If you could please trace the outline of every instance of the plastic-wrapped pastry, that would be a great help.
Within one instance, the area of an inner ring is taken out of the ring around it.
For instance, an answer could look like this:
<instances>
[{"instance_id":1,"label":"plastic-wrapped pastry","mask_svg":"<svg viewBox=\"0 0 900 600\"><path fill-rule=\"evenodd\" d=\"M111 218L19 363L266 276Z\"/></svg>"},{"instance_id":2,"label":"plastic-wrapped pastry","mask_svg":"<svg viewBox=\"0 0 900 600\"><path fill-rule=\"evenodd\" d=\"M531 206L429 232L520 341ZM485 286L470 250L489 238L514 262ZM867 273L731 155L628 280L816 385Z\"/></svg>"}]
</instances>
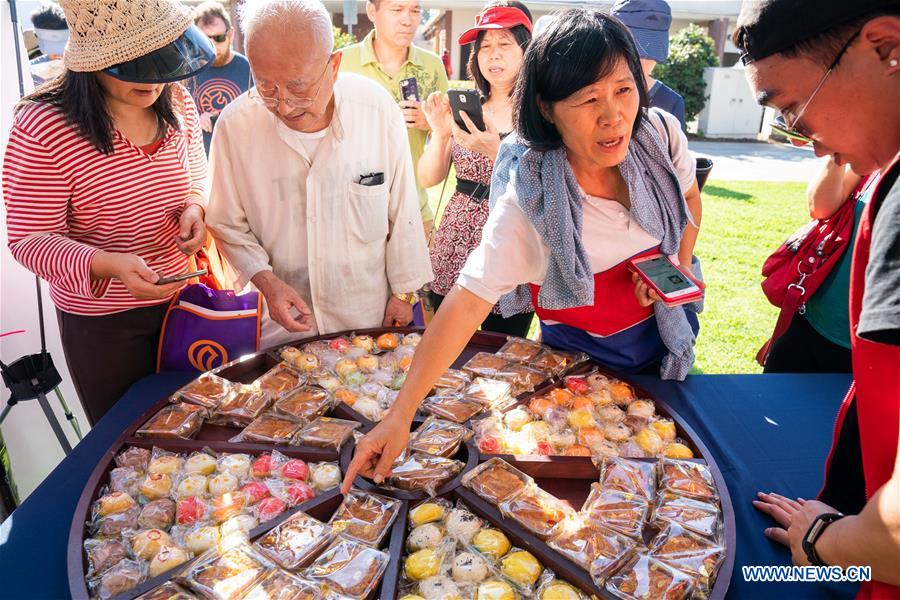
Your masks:
<instances>
[{"instance_id":1,"label":"plastic-wrapped pastry","mask_svg":"<svg viewBox=\"0 0 900 600\"><path fill-rule=\"evenodd\" d=\"M679 442L673 442L666 445L664 449L663 453L666 458L679 459L690 459L694 458L694 452L686 445Z\"/></svg>"},{"instance_id":2,"label":"plastic-wrapped pastry","mask_svg":"<svg viewBox=\"0 0 900 600\"><path fill-rule=\"evenodd\" d=\"M460 588L450 577L444 576L438 576L421 581L418 586L421 597L425 600L455 600L463 598ZM415 596L409 599L414 600Z\"/></svg>"},{"instance_id":3,"label":"plastic-wrapped pastry","mask_svg":"<svg viewBox=\"0 0 900 600\"><path fill-rule=\"evenodd\" d=\"M411 434L409 444L410 450L443 457L450 457L456 454L460 445L472 437L472 431L461 425L431 416Z\"/></svg>"},{"instance_id":4,"label":"plastic-wrapped pastry","mask_svg":"<svg viewBox=\"0 0 900 600\"><path fill-rule=\"evenodd\" d=\"M221 538L221 534L219 528L214 526L201 526L192 529L184 534L182 538L184 547L189 551L195 554L201 554L217 547Z\"/></svg>"},{"instance_id":5,"label":"plastic-wrapped pastry","mask_svg":"<svg viewBox=\"0 0 900 600\"><path fill-rule=\"evenodd\" d=\"M425 399L420 408L422 412L457 423L464 423L485 410L484 404L475 400L466 397L459 392L443 392Z\"/></svg>"},{"instance_id":6,"label":"plastic-wrapped pastry","mask_svg":"<svg viewBox=\"0 0 900 600\"><path fill-rule=\"evenodd\" d=\"M521 492L532 479L502 459L492 458L467 473L462 480L462 484L493 504L497 504Z\"/></svg>"},{"instance_id":7,"label":"plastic-wrapped pastry","mask_svg":"<svg viewBox=\"0 0 900 600\"><path fill-rule=\"evenodd\" d=\"M588 355L581 353L574 353L558 351L545 348L536 358L528 363L530 365L537 369L559 375L588 360Z\"/></svg>"},{"instance_id":8,"label":"plastic-wrapped pastry","mask_svg":"<svg viewBox=\"0 0 900 600\"><path fill-rule=\"evenodd\" d=\"M186 460L183 467L186 474L210 475L215 472L217 464L216 458L207 452L193 452Z\"/></svg>"},{"instance_id":9,"label":"plastic-wrapped pastry","mask_svg":"<svg viewBox=\"0 0 900 600\"><path fill-rule=\"evenodd\" d=\"M530 589L538 580L543 570L543 568L539 561L529 552L522 550L515 550L508 553L500 562L500 566L501 572L505 577L523 588Z\"/></svg>"},{"instance_id":10,"label":"plastic-wrapped pastry","mask_svg":"<svg viewBox=\"0 0 900 600\"><path fill-rule=\"evenodd\" d=\"M139 525L145 528L154 529L168 529L173 524L176 511L176 506L174 502L167 498L155 500L144 505L138 520Z\"/></svg>"},{"instance_id":11,"label":"plastic-wrapped pastry","mask_svg":"<svg viewBox=\"0 0 900 600\"><path fill-rule=\"evenodd\" d=\"M443 520L446 514L449 503L441 500L435 500L421 503L412 508L409 512L409 523L411 527L417 527L424 524Z\"/></svg>"},{"instance_id":12,"label":"plastic-wrapped pastry","mask_svg":"<svg viewBox=\"0 0 900 600\"><path fill-rule=\"evenodd\" d=\"M535 596L539 600L585 600L585 596L571 584L554 578L548 578L538 589Z\"/></svg>"},{"instance_id":13,"label":"plastic-wrapped pastry","mask_svg":"<svg viewBox=\"0 0 900 600\"><path fill-rule=\"evenodd\" d=\"M321 388L310 386L304 386L288 394L275 402L274 411L281 415L300 422L307 422L326 412L332 405L332 400L328 392Z\"/></svg>"},{"instance_id":14,"label":"plastic-wrapped pastry","mask_svg":"<svg viewBox=\"0 0 900 600\"><path fill-rule=\"evenodd\" d=\"M195 405L182 402L169 405L160 410L137 431L136 435L146 437L154 437L166 439L191 439L199 432L207 413L205 408Z\"/></svg>"},{"instance_id":15,"label":"plastic-wrapped pastry","mask_svg":"<svg viewBox=\"0 0 900 600\"><path fill-rule=\"evenodd\" d=\"M236 453L232 454L225 454L220 457L217 464L219 471L223 473L229 473L239 478L244 478L248 476L251 468L251 459L249 455L241 453Z\"/></svg>"},{"instance_id":16,"label":"plastic-wrapped pastry","mask_svg":"<svg viewBox=\"0 0 900 600\"><path fill-rule=\"evenodd\" d=\"M268 413L260 416L253 421L237 436L230 441L238 442L284 444L289 444L301 426L299 422L273 414Z\"/></svg>"},{"instance_id":17,"label":"plastic-wrapped pastry","mask_svg":"<svg viewBox=\"0 0 900 600\"><path fill-rule=\"evenodd\" d=\"M208 492L208 479L205 475L197 474L193 474L185 477L180 481L176 489L176 497L180 499L187 498L193 496L205 496Z\"/></svg>"},{"instance_id":18,"label":"plastic-wrapped pastry","mask_svg":"<svg viewBox=\"0 0 900 600\"><path fill-rule=\"evenodd\" d=\"M304 378L295 371L280 363L274 367L255 381L253 386L268 393L275 398L279 398L299 387L304 383Z\"/></svg>"},{"instance_id":19,"label":"plastic-wrapped pastry","mask_svg":"<svg viewBox=\"0 0 900 600\"><path fill-rule=\"evenodd\" d=\"M699 579L699 586L704 592L708 592L714 580L715 574L725 557L725 548L709 540L693 534L676 523L668 523L651 542L649 546L651 555L659 560L687 573L696 575Z\"/></svg>"},{"instance_id":20,"label":"plastic-wrapped pastry","mask_svg":"<svg viewBox=\"0 0 900 600\"><path fill-rule=\"evenodd\" d=\"M665 520L674 522L695 533L712 538L717 534L719 523L719 510L717 505L697 499L679 496L663 490L657 500L658 504L653 515L655 521Z\"/></svg>"},{"instance_id":21,"label":"plastic-wrapped pastry","mask_svg":"<svg viewBox=\"0 0 900 600\"><path fill-rule=\"evenodd\" d=\"M594 483L591 487L591 493L582 508L582 514L593 524L601 525L634 539L640 539L647 518L649 514L649 501L645 497L614 489L605 489L599 484Z\"/></svg>"},{"instance_id":22,"label":"plastic-wrapped pastry","mask_svg":"<svg viewBox=\"0 0 900 600\"><path fill-rule=\"evenodd\" d=\"M188 555L180 548L173 546L165 546L159 550L150 562L149 569L149 576L154 577L170 570L182 564L188 560Z\"/></svg>"},{"instance_id":23,"label":"plastic-wrapped pastry","mask_svg":"<svg viewBox=\"0 0 900 600\"><path fill-rule=\"evenodd\" d=\"M176 454L156 448L153 451L153 456L148 466L147 472L151 474L161 474L174 475L182 468L183 462L180 456Z\"/></svg>"},{"instance_id":24,"label":"plastic-wrapped pastry","mask_svg":"<svg viewBox=\"0 0 900 600\"><path fill-rule=\"evenodd\" d=\"M197 597L174 582L169 581L138 597L136 600L196 600Z\"/></svg>"},{"instance_id":25,"label":"plastic-wrapped pastry","mask_svg":"<svg viewBox=\"0 0 900 600\"><path fill-rule=\"evenodd\" d=\"M319 368L319 359L315 354L308 352L304 352L292 346L285 346L280 351L280 356L285 363L294 368L302 372L309 372L314 371Z\"/></svg>"},{"instance_id":26,"label":"plastic-wrapped pastry","mask_svg":"<svg viewBox=\"0 0 900 600\"><path fill-rule=\"evenodd\" d=\"M208 506L204 500L197 496L190 496L178 501L176 508L176 523L180 525L190 525L196 523L205 519L208 511Z\"/></svg>"},{"instance_id":27,"label":"plastic-wrapped pastry","mask_svg":"<svg viewBox=\"0 0 900 600\"><path fill-rule=\"evenodd\" d=\"M513 337L509 337L504 345L498 350L496 354L510 360L524 363L528 363L537 357L542 352L542 347L540 343L528 339Z\"/></svg>"},{"instance_id":28,"label":"plastic-wrapped pastry","mask_svg":"<svg viewBox=\"0 0 900 600\"><path fill-rule=\"evenodd\" d=\"M141 485L141 494L148 499L153 500L163 498L168 496L172 489L172 480L171 476L165 473L150 473L144 479Z\"/></svg>"},{"instance_id":29,"label":"plastic-wrapped pastry","mask_svg":"<svg viewBox=\"0 0 900 600\"><path fill-rule=\"evenodd\" d=\"M164 531L157 529L150 529L137 532L131 537L130 541L132 553L137 557L147 561L151 560L162 547L172 545L172 541L169 535Z\"/></svg>"},{"instance_id":30,"label":"plastic-wrapped pastry","mask_svg":"<svg viewBox=\"0 0 900 600\"><path fill-rule=\"evenodd\" d=\"M89 539L84 542L84 549L88 559L88 578L95 576L93 575L101 574L122 560L128 558L128 549L118 540L111 540Z\"/></svg>"},{"instance_id":31,"label":"plastic-wrapped pastry","mask_svg":"<svg viewBox=\"0 0 900 600\"><path fill-rule=\"evenodd\" d=\"M479 583L488 577L489 573L489 569L485 559L478 555L471 552L461 552L453 558L451 569L451 573L454 580L463 583Z\"/></svg>"},{"instance_id":32,"label":"plastic-wrapped pastry","mask_svg":"<svg viewBox=\"0 0 900 600\"><path fill-rule=\"evenodd\" d=\"M448 535L463 544L469 544L474 536L483 526L481 519L466 509L458 506L450 511L445 521L446 529Z\"/></svg>"},{"instance_id":33,"label":"plastic-wrapped pastry","mask_svg":"<svg viewBox=\"0 0 900 600\"><path fill-rule=\"evenodd\" d=\"M426 548L435 548L445 539L444 534L444 530L438 525L434 523L428 523L417 526L411 530L407 538L406 546L411 553Z\"/></svg>"},{"instance_id":34,"label":"plastic-wrapped pastry","mask_svg":"<svg viewBox=\"0 0 900 600\"><path fill-rule=\"evenodd\" d=\"M472 546L481 553L491 557L496 560L500 558L510 551L511 547L511 543L505 534L498 529L484 528L479 531L472 539Z\"/></svg>"},{"instance_id":35,"label":"plastic-wrapped pastry","mask_svg":"<svg viewBox=\"0 0 900 600\"><path fill-rule=\"evenodd\" d=\"M182 576L184 581L207 598L214 600L235 600L261 579L273 565L248 545L242 544L220 553L214 550L209 551L198 558Z\"/></svg>"},{"instance_id":36,"label":"plastic-wrapped pastry","mask_svg":"<svg viewBox=\"0 0 900 600\"><path fill-rule=\"evenodd\" d=\"M241 386L221 402L210 418L210 422L215 424L238 427L245 427L262 414L272 401L272 395L269 391L256 389L250 386Z\"/></svg>"},{"instance_id":37,"label":"plastic-wrapped pastry","mask_svg":"<svg viewBox=\"0 0 900 600\"><path fill-rule=\"evenodd\" d=\"M469 399L477 401L488 407L496 409L501 409L510 402L513 394L513 387L511 382L479 377L465 389L465 397Z\"/></svg>"},{"instance_id":38,"label":"plastic-wrapped pastry","mask_svg":"<svg viewBox=\"0 0 900 600\"><path fill-rule=\"evenodd\" d=\"M596 563L597 570L602 571L607 575L612 572L635 544L634 540L626 539L609 530L582 519L575 519L561 526L548 541L549 546L574 562L587 571L592 570L592 563Z\"/></svg>"},{"instance_id":39,"label":"plastic-wrapped pastry","mask_svg":"<svg viewBox=\"0 0 900 600\"><path fill-rule=\"evenodd\" d=\"M550 374L546 372L534 369L519 363L511 362L498 371L492 377L505 381L509 381L512 385L512 395L517 396L522 393L532 391L538 386L549 378Z\"/></svg>"},{"instance_id":40,"label":"plastic-wrapped pastry","mask_svg":"<svg viewBox=\"0 0 900 600\"><path fill-rule=\"evenodd\" d=\"M387 480L389 484L399 489L410 491L423 491L430 496L434 496L438 489L458 474L465 467L461 461L444 458L419 452L416 452L395 462L390 475Z\"/></svg>"},{"instance_id":41,"label":"plastic-wrapped pastry","mask_svg":"<svg viewBox=\"0 0 900 600\"><path fill-rule=\"evenodd\" d=\"M423 336L419 333L413 332L404 335L401 343L403 347L404 346L409 346L416 347L420 342Z\"/></svg>"},{"instance_id":42,"label":"plastic-wrapped pastry","mask_svg":"<svg viewBox=\"0 0 900 600\"><path fill-rule=\"evenodd\" d=\"M239 537L243 542L247 539L251 531L259 525L259 521L253 516L249 514L239 514L222 523L219 527L221 538L230 540Z\"/></svg>"},{"instance_id":43,"label":"plastic-wrapped pastry","mask_svg":"<svg viewBox=\"0 0 900 600\"><path fill-rule=\"evenodd\" d=\"M220 473L210 478L208 484L210 493L215 496L219 496L237 490L239 486L239 480L235 475L225 472L227 473Z\"/></svg>"},{"instance_id":44,"label":"plastic-wrapped pastry","mask_svg":"<svg viewBox=\"0 0 900 600\"><path fill-rule=\"evenodd\" d=\"M318 586L283 570L277 569L270 573L266 577L251 588L241 600L321 600L325 598L324 593Z\"/></svg>"},{"instance_id":45,"label":"plastic-wrapped pastry","mask_svg":"<svg viewBox=\"0 0 900 600\"><path fill-rule=\"evenodd\" d=\"M140 470L146 471L151 457L151 450L134 446L131 446L116 456L115 462L118 467L129 467Z\"/></svg>"},{"instance_id":46,"label":"plastic-wrapped pastry","mask_svg":"<svg viewBox=\"0 0 900 600\"><path fill-rule=\"evenodd\" d=\"M650 400L633 400L628 406L627 411L627 415L636 417L642 419L652 419L655 415L655 404Z\"/></svg>"},{"instance_id":47,"label":"plastic-wrapped pastry","mask_svg":"<svg viewBox=\"0 0 900 600\"><path fill-rule=\"evenodd\" d=\"M136 506L136 503L131 496L123 492L113 492L98 499L94 506L94 511L95 516L102 517L124 512Z\"/></svg>"},{"instance_id":48,"label":"plastic-wrapped pastry","mask_svg":"<svg viewBox=\"0 0 900 600\"><path fill-rule=\"evenodd\" d=\"M314 463L310 468L309 482L313 489L321 492L338 486L341 481L341 472L339 466L333 463Z\"/></svg>"},{"instance_id":49,"label":"plastic-wrapped pastry","mask_svg":"<svg viewBox=\"0 0 900 600\"><path fill-rule=\"evenodd\" d=\"M695 462L670 459L665 459L661 462L660 481L660 489L666 490L676 494L687 496L704 500L714 500L718 497L712 475L707 465Z\"/></svg>"},{"instance_id":50,"label":"plastic-wrapped pastry","mask_svg":"<svg viewBox=\"0 0 900 600\"><path fill-rule=\"evenodd\" d=\"M374 339L370 336L366 335L358 335L351 338L350 342L352 346L356 347L361 348L366 352L370 352L376 348L376 344Z\"/></svg>"},{"instance_id":51,"label":"plastic-wrapped pastry","mask_svg":"<svg viewBox=\"0 0 900 600\"><path fill-rule=\"evenodd\" d=\"M659 419L652 421L648 426L657 433L664 442L674 442L676 438L677 432L674 421L667 419Z\"/></svg>"},{"instance_id":52,"label":"plastic-wrapped pastry","mask_svg":"<svg viewBox=\"0 0 900 600\"><path fill-rule=\"evenodd\" d=\"M648 456L655 456L659 454L663 451L665 445L662 439L654 429L648 427L639 431L635 436L634 441Z\"/></svg>"},{"instance_id":53,"label":"plastic-wrapped pastry","mask_svg":"<svg viewBox=\"0 0 900 600\"><path fill-rule=\"evenodd\" d=\"M360 423L343 419L327 417L320 417L301 428L295 439L295 445L306 445L339 450L348 439L352 436L354 431L359 427Z\"/></svg>"},{"instance_id":54,"label":"plastic-wrapped pastry","mask_svg":"<svg viewBox=\"0 0 900 600\"><path fill-rule=\"evenodd\" d=\"M388 554L352 540L339 538L303 572L303 577L353 599L363 599L377 586L386 568L390 558Z\"/></svg>"},{"instance_id":55,"label":"plastic-wrapped pastry","mask_svg":"<svg viewBox=\"0 0 900 600\"><path fill-rule=\"evenodd\" d=\"M205 373L176 392L173 397L208 409L214 409L231 391L233 387L232 383L220 377L210 373Z\"/></svg>"},{"instance_id":56,"label":"plastic-wrapped pastry","mask_svg":"<svg viewBox=\"0 0 900 600\"><path fill-rule=\"evenodd\" d=\"M334 514L329 522L332 527L345 536L367 544L376 545L381 541L396 518L401 505L399 500L380 495L353 489L345 497L341 505Z\"/></svg>"},{"instance_id":57,"label":"plastic-wrapped pastry","mask_svg":"<svg viewBox=\"0 0 900 600\"><path fill-rule=\"evenodd\" d=\"M222 494L213 498L210 502L210 516L216 523L221 523L238 514L243 510L247 503L246 497L242 492L235 491Z\"/></svg>"},{"instance_id":58,"label":"plastic-wrapped pastry","mask_svg":"<svg viewBox=\"0 0 900 600\"><path fill-rule=\"evenodd\" d=\"M289 570L294 571L309 564L315 555L328 546L336 534L331 527L302 512L297 512L278 526L270 531L257 541L256 546L261 552L282 567Z\"/></svg>"},{"instance_id":59,"label":"plastic-wrapped pastry","mask_svg":"<svg viewBox=\"0 0 900 600\"><path fill-rule=\"evenodd\" d=\"M521 524L527 529L543 539L549 536L557 524L566 518L571 516L575 513L567 504L548 493L535 486L529 486L523 492L500 503L498 507L505 516L513 519Z\"/></svg>"},{"instance_id":60,"label":"plastic-wrapped pastry","mask_svg":"<svg viewBox=\"0 0 900 600\"><path fill-rule=\"evenodd\" d=\"M479 584L476 591L475 600L516 600L517 596L511 585L506 582L499 579L492 579Z\"/></svg>"},{"instance_id":61,"label":"plastic-wrapped pastry","mask_svg":"<svg viewBox=\"0 0 900 600\"><path fill-rule=\"evenodd\" d=\"M146 578L147 570L146 564L139 561L124 559L106 571L99 579L91 582L94 595L102 600L106 600L124 593L136 586Z\"/></svg>"},{"instance_id":62,"label":"plastic-wrapped pastry","mask_svg":"<svg viewBox=\"0 0 900 600\"><path fill-rule=\"evenodd\" d=\"M404 561L404 574L409 580L418 581L437 576L441 568L443 557L439 547L433 548L424 548L416 551L408 555Z\"/></svg>"},{"instance_id":63,"label":"plastic-wrapped pastry","mask_svg":"<svg viewBox=\"0 0 900 600\"><path fill-rule=\"evenodd\" d=\"M433 386L433 390L446 390L459 391L465 388L471 381L471 377L466 373L460 370L452 369L448 369L438 380Z\"/></svg>"},{"instance_id":64,"label":"plastic-wrapped pastry","mask_svg":"<svg viewBox=\"0 0 900 600\"><path fill-rule=\"evenodd\" d=\"M309 468L306 462L301 459L288 459L281 467L280 472L281 478L302 481L306 481L309 476Z\"/></svg>"},{"instance_id":65,"label":"plastic-wrapped pastry","mask_svg":"<svg viewBox=\"0 0 900 600\"><path fill-rule=\"evenodd\" d=\"M642 496L648 499L654 498L656 487L656 464L652 462L647 462L616 457L610 457L604 459L602 464L600 482L604 488L615 489Z\"/></svg>"},{"instance_id":66,"label":"plastic-wrapped pastry","mask_svg":"<svg viewBox=\"0 0 900 600\"><path fill-rule=\"evenodd\" d=\"M140 512L140 507L135 506L123 512L116 513L100 518L96 525L96 535L103 537L114 537L118 536L124 531L128 529L136 529L138 526L137 522Z\"/></svg>"},{"instance_id":67,"label":"plastic-wrapped pastry","mask_svg":"<svg viewBox=\"0 0 900 600\"><path fill-rule=\"evenodd\" d=\"M500 355L483 352L479 352L473 356L463 365L462 369L476 376L492 377L503 369L508 363L508 359Z\"/></svg>"},{"instance_id":68,"label":"plastic-wrapped pastry","mask_svg":"<svg viewBox=\"0 0 900 600\"><path fill-rule=\"evenodd\" d=\"M622 405L627 405L636 399L634 390L631 385L619 380L611 380L608 388L615 402Z\"/></svg>"},{"instance_id":69,"label":"plastic-wrapped pastry","mask_svg":"<svg viewBox=\"0 0 900 600\"><path fill-rule=\"evenodd\" d=\"M689 597L694 586L694 581L692 577L657 560L646 554L638 554L625 563L621 570L611 577L607 583L606 589L617 597L627 600L681 600Z\"/></svg>"},{"instance_id":70,"label":"plastic-wrapped pastry","mask_svg":"<svg viewBox=\"0 0 900 600\"><path fill-rule=\"evenodd\" d=\"M250 481L242 486L240 490L247 498L249 504L254 504L270 496L271 493L266 483L257 481Z\"/></svg>"}]
</instances>

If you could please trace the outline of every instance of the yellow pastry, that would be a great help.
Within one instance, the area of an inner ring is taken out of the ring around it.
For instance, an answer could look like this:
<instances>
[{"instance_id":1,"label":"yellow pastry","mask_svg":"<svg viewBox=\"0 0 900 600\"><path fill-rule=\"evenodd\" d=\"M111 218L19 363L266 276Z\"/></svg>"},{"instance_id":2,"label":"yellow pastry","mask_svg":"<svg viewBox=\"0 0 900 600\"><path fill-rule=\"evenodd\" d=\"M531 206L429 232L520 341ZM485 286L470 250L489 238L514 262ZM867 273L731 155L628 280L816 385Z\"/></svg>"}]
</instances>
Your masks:
<instances>
[{"instance_id":1,"label":"yellow pastry","mask_svg":"<svg viewBox=\"0 0 900 600\"><path fill-rule=\"evenodd\" d=\"M511 586L505 582L497 580L492 580L481 583L478 587L476 594L476 600L515 600L515 594Z\"/></svg>"},{"instance_id":2,"label":"yellow pastry","mask_svg":"<svg viewBox=\"0 0 900 600\"><path fill-rule=\"evenodd\" d=\"M676 434L676 430L675 423L670 420L658 420L651 423L650 426L664 441L671 442L675 440Z\"/></svg>"},{"instance_id":3,"label":"yellow pastry","mask_svg":"<svg viewBox=\"0 0 900 600\"><path fill-rule=\"evenodd\" d=\"M177 494L178 498L184 498L192 496L204 496L208 489L208 481L206 476L198 474L186 476L180 483L177 488Z\"/></svg>"},{"instance_id":4,"label":"yellow pastry","mask_svg":"<svg viewBox=\"0 0 900 600\"><path fill-rule=\"evenodd\" d=\"M596 422L590 410L584 409L577 409L579 410L574 410L569 413L567 419L569 425L576 430L588 427L596 427Z\"/></svg>"},{"instance_id":5,"label":"yellow pastry","mask_svg":"<svg viewBox=\"0 0 900 600\"><path fill-rule=\"evenodd\" d=\"M681 443L674 442L667 445L665 449L664 453L667 458L680 459L687 459L694 458L694 455L691 449L685 445Z\"/></svg>"},{"instance_id":6,"label":"yellow pastry","mask_svg":"<svg viewBox=\"0 0 900 600\"><path fill-rule=\"evenodd\" d=\"M429 502L417 506L410 511L409 517L413 526L416 527L428 523L440 520L444 518L445 514L444 508L440 504Z\"/></svg>"},{"instance_id":7,"label":"yellow pastry","mask_svg":"<svg viewBox=\"0 0 900 600\"><path fill-rule=\"evenodd\" d=\"M149 567L149 574L151 578L172 569L188 560L188 555L180 548L173 546L165 546L158 551L151 561Z\"/></svg>"},{"instance_id":8,"label":"yellow pastry","mask_svg":"<svg viewBox=\"0 0 900 600\"><path fill-rule=\"evenodd\" d=\"M157 529L151 529L142 531L136 534L131 541L132 550L135 556L148 561L154 558L161 548L173 545L171 539L167 533Z\"/></svg>"},{"instance_id":9,"label":"yellow pastry","mask_svg":"<svg viewBox=\"0 0 900 600\"><path fill-rule=\"evenodd\" d=\"M540 600L581 600L581 594L570 585L564 582L559 581L555 581L550 584L542 591Z\"/></svg>"},{"instance_id":10,"label":"yellow pastry","mask_svg":"<svg viewBox=\"0 0 900 600\"><path fill-rule=\"evenodd\" d=\"M184 464L184 469L187 474L191 474L210 475L216 470L216 459L211 455L204 453L198 453L189 457Z\"/></svg>"},{"instance_id":11,"label":"yellow pastry","mask_svg":"<svg viewBox=\"0 0 900 600\"><path fill-rule=\"evenodd\" d=\"M475 535L472 542L474 547L482 553L490 555L495 558L499 558L505 555L511 549L511 544L506 535L499 530L487 528L480 531Z\"/></svg>"},{"instance_id":12,"label":"yellow pastry","mask_svg":"<svg viewBox=\"0 0 900 600\"><path fill-rule=\"evenodd\" d=\"M436 576L440 568L440 558L434 550L430 548L425 548L410 555L406 558L404 569L407 577L413 581L417 581Z\"/></svg>"},{"instance_id":13,"label":"yellow pastry","mask_svg":"<svg viewBox=\"0 0 900 600\"><path fill-rule=\"evenodd\" d=\"M181 460L178 456L164 455L154 459L149 463L148 472L151 474L161 473L170 475L181 469Z\"/></svg>"},{"instance_id":14,"label":"yellow pastry","mask_svg":"<svg viewBox=\"0 0 900 600\"><path fill-rule=\"evenodd\" d=\"M167 497L172 488L172 481L170 476L165 473L150 473L144 480L141 487L141 493L151 500Z\"/></svg>"},{"instance_id":15,"label":"yellow pastry","mask_svg":"<svg viewBox=\"0 0 900 600\"><path fill-rule=\"evenodd\" d=\"M502 559L501 564L501 570L504 575L513 581L524 586L530 586L535 583L543 570L541 565L537 559L530 553L526 551L518 551L510 554Z\"/></svg>"},{"instance_id":16,"label":"yellow pastry","mask_svg":"<svg viewBox=\"0 0 900 600\"><path fill-rule=\"evenodd\" d=\"M97 513L100 516L105 516L126 511L136 505L134 499L129 495L123 492L115 492L99 498Z\"/></svg>"},{"instance_id":17,"label":"yellow pastry","mask_svg":"<svg viewBox=\"0 0 900 600\"><path fill-rule=\"evenodd\" d=\"M646 428L638 432L634 439L638 446L650 456L655 456L663 450L664 446L664 442L658 433L654 429Z\"/></svg>"}]
</instances>

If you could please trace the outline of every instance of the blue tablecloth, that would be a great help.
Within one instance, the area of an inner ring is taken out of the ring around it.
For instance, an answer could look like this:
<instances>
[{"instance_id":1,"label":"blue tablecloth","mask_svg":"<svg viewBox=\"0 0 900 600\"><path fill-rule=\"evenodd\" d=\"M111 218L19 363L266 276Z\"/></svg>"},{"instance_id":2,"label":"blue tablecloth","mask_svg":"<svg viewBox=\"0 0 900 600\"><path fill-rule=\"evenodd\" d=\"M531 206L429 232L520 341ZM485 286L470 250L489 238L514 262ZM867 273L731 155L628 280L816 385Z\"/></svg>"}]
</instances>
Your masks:
<instances>
[{"instance_id":1,"label":"blue tablecloth","mask_svg":"<svg viewBox=\"0 0 900 600\"><path fill-rule=\"evenodd\" d=\"M855 593L853 585L765 584L743 582L742 565L768 565L789 564L789 552L764 538L762 530L770 523L749 504L757 491L774 491L793 497L814 498L822 479L822 468L830 442L836 410L849 384L848 376L744 375L697 375L680 384L642 377L636 380L672 405L698 433L715 457L725 477L735 507L737 530L736 563L728 598L850 598ZM148 377L136 384L11 516L0 527L0 598L15 600L68 598L66 552L70 522L81 491L95 465L117 436L153 402L184 384L192 375L172 373Z\"/></svg>"}]
</instances>

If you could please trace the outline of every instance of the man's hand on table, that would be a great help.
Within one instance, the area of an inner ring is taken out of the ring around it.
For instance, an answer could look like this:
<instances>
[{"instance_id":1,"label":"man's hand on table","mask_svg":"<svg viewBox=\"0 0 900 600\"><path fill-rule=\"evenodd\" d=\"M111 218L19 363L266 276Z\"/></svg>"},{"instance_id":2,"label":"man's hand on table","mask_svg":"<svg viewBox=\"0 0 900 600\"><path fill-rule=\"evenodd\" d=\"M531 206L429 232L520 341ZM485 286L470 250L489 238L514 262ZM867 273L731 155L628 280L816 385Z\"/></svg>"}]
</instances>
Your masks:
<instances>
[{"instance_id":1,"label":"man's hand on table","mask_svg":"<svg viewBox=\"0 0 900 600\"><path fill-rule=\"evenodd\" d=\"M270 271L262 271L253 276L252 281L264 296L268 307L270 317L289 332L305 332L311 330L311 318L312 312L296 290L281 280ZM295 309L299 316L295 316Z\"/></svg>"}]
</instances>

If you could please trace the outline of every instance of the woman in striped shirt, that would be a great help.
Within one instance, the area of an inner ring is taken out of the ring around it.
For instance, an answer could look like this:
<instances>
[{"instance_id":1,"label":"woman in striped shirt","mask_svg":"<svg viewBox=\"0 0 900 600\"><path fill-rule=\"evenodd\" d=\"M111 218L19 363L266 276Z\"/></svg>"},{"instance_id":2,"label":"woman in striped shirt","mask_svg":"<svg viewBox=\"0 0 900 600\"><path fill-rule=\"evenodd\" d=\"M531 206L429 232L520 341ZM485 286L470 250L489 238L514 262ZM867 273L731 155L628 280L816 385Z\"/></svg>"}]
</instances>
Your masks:
<instances>
[{"instance_id":1,"label":"woman in striped shirt","mask_svg":"<svg viewBox=\"0 0 900 600\"><path fill-rule=\"evenodd\" d=\"M93 425L137 379L154 371L158 340L168 302L184 283L156 284L161 277L187 272L189 258L205 241L206 162L196 109L187 91L175 81L192 76L215 56L209 41L193 26L189 11L173 0L110 5L102 0L63 0L63 5L72 34L64 56L67 71L19 102L4 159L2 179L10 250L18 261L50 284L69 370L89 420Z\"/></svg>"}]
</instances>

